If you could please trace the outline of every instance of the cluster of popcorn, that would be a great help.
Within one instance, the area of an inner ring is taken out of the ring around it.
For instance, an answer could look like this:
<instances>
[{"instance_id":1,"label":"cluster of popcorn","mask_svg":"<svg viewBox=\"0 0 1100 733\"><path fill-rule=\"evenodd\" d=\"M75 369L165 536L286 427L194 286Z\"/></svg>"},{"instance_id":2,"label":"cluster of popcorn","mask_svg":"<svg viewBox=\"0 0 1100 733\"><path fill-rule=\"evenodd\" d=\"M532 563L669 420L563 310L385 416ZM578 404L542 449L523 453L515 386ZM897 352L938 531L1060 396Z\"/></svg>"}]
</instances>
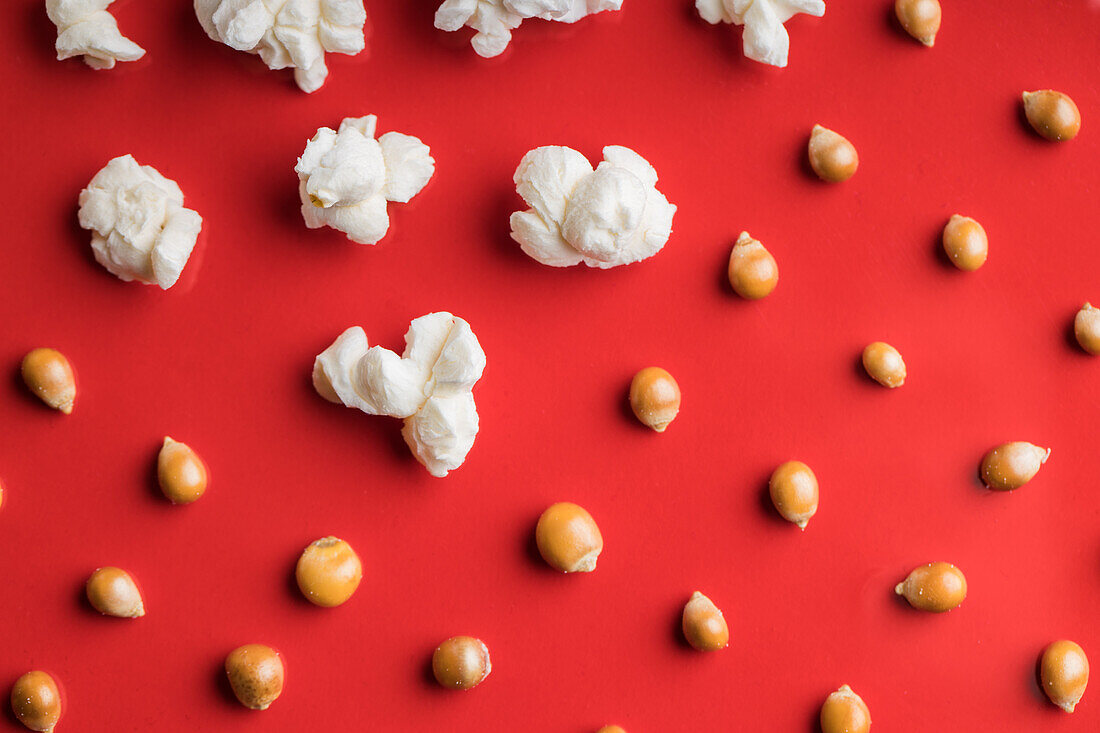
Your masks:
<instances>
[{"instance_id":1,"label":"cluster of popcorn","mask_svg":"<svg viewBox=\"0 0 1100 733\"><path fill-rule=\"evenodd\" d=\"M528 208L510 215L511 236L531 259L556 268L581 264L604 269L641 261L658 253L670 239L675 208L657 188L658 176L653 165L628 147L605 146L602 160L594 167L582 153L564 146L539 146L523 156L512 180ZM373 414L401 418L407 444L432 475L443 476L463 463L479 430L472 389L485 367L485 355L466 321L442 311L413 320L403 355L369 345L363 328L349 328L315 360L314 385L325 398ZM417 137L393 131L377 136L375 115L343 119L338 129L320 127L295 164L303 220L308 228L331 227L356 243L376 245L390 230L389 203L406 203L423 190L436 171L430 148ZM111 160L80 193L80 224L91 232L95 260L121 279L172 288L187 263L203 224L199 214L183 206L183 193L175 182L126 155ZM306 93L319 89L327 78L326 53L359 54L365 47L366 14L362 0L194 0L195 14L210 37L237 50L257 54L272 69L292 68L297 85ZM620 10L623 0L445 0L436 12L435 26L452 32L468 26L475 31L471 43L477 53L488 58L502 53L522 20L534 18L571 23L598 12ZM47 12L58 29L58 59L80 56L93 68L112 68L116 62L139 59L145 51L122 35L108 8L113 0L46 0ZM744 25L744 54L760 62L785 66L790 41L782 24L796 13L823 15L823 0L696 0L697 11L708 22Z\"/></svg>"},{"instance_id":2,"label":"cluster of popcorn","mask_svg":"<svg viewBox=\"0 0 1100 733\"><path fill-rule=\"evenodd\" d=\"M271 70L293 68L296 83L306 93L318 90L327 79L326 53L357 54L365 49L366 12L362 0L193 0L196 16L209 37L234 49L258 55ZM444 31L457 31L466 26L474 30L470 45L484 58L499 56L510 44L512 33L526 18L572 23L595 13L621 10L622 0L444 0L435 13L434 25ZM821 17L825 11L825 0L695 0L698 14L710 24L726 23L744 26L743 43L745 57L783 68L788 62L789 37L783 23L798 13ZM47 12L59 31L56 46L59 60L81 55L92 68L113 68L116 60L131 61L142 57L145 50L122 35L107 8L114 0L46 0Z\"/></svg>"},{"instance_id":3,"label":"cluster of popcorn","mask_svg":"<svg viewBox=\"0 0 1100 733\"><path fill-rule=\"evenodd\" d=\"M402 435L415 456L433 476L441 477L463 464L480 427L472 390L486 366L485 354L467 322L447 312L436 312L413 320L405 337L406 347L402 356L378 346L369 347L365 331L359 327L349 328L315 359L312 381L317 392L329 401L358 409L370 415L384 415L405 420Z\"/></svg>"},{"instance_id":4,"label":"cluster of popcorn","mask_svg":"<svg viewBox=\"0 0 1100 733\"><path fill-rule=\"evenodd\" d=\"M433 476L443 476L463 463L477 435L479 422L472 391L485 366L485 355L467 322L446 312L432 313L411 322L403 355L369 344L363 328L351 327L315 359L313 378L317 392L327 399L373 414L404 419L403 436L417 458ZM546 145L525 154L514 176L518 192L530 208L511 215L512 235L528 255L541 263L558 267L583 263L604 269L653 257L669 240L675 207L656 189L657 173L646 160L625 146L609 146L603 149L604 159L595 169L576 149ZM428 146L415 137L391 131L376 139L376 116L344 119L338 131L323 126L309 142L296 165L303 218L308 228L333 227L358 243L375 244L389 230L388 202L407 202L427 185L436 167ZM92 232L92 248L98 262L122 280L155 284L166 290L176 283L194 248L203 222L198 213L183 206L184 198L179 186L150 166L141 166L130 154L111 160L79 195L79 223Z\"/></svg>"}]
</instances>

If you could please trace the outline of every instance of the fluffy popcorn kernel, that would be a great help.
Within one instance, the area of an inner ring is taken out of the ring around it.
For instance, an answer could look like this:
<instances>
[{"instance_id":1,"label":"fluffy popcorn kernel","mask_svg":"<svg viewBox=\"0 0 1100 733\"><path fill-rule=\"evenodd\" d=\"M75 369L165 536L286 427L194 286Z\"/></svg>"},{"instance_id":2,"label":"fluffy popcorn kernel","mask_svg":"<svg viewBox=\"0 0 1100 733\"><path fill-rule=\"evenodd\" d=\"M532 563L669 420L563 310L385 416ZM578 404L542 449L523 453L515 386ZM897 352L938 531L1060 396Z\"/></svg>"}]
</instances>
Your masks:
<instances>
[{"instance_id":1,"label":"fluffy popcorn kernel","mask_svg":"<svg viewBox=\"0 0 1100 733\"><path fill-rule=\"evenodd\" d=\"M544 264L561 267L584 263L590 267L607 268L643 260L656 254L668 241L676 208L656 189L657 173L647 161L632 150L621 146L608 146L603 149L604 160L594 169L582 154L568 147L545 146L529 151L522 159L514 175L517 191L531 208L511 214L511 235L527 255Z\"/></svg>"},{"instance_id":2,"label":"fluffy popcorn kernel","mask_svg":"<svg viewBox=\"0 0 1100 733\"><path fill-rule=\"evenodd\" d=\"M349 328L315 359L312 381L317 392L329 401L358 409L370 415L384 415L404 419L403 436L416 458L434 477L443 477L463 463L477 435L480 423L471 389L481 376L486 363L485 354L467 322L447 312L436 312L413 320L405 336L406 346L403 356L378 346L370 347L364 330L359 327Z\"/></svg>"},{"instance_id":3,"label":"fluffy popcorn kernel","mask_svg":"<svg viewBox=\"0 0 1100 733\"><path fill-rule=\"evenodd\" d=\"M345 118L337 131L323 126L308 143L294 170L298 175L302 214L307 227L313 229L328 226L345 233L350 240L362 244L375 244L385 236L389 227L387 202L406 203L424 188L434 173L435 165L428 146L415 137L391 131L375 140L376 116L369 115L361 118Z\"/></svg>"},{"instance_id":4,"label":"fluffy popcorn kernel","mask_svg":"<svg viewBox=\"0 0 1100 733\"><path fill-rule=\"evenodd\" d=\"M184 197L177 183L161 175L153 166L140 166L130 154L113 159L96 174L79 196L79 224L92 232L92 247L96 260L114 275L125 281L135 280L167 289L176 283L193 250L202 225L202 218L198 213L183 206Z\"/></svg>"},{"instance_id":5,"label":"fluffy popcorn kernel","mask_svg":"<svg viewBox=\"0 0 1100 733\"><path fill-rule=\"evenodd\" d=\"M324 84L328 74L325 58L325 52L355 55L364 50L366 13L362 0L194 0L195 13L208 36L237 50L258 54L267 66L273 70L293 68L296 83L303 92L314 92Z\"/></svg>"},{"instance_id":6,"label":"fluffy popcorn kernel","mask_svg":"<svg viewBox=\"0 0 1100 733\"><path fill-rule=\"evenodd\" d=\"M476 31L470 42L476 53L485 58L495 57L503 52L511 40L511 31L518 27L524 19L537 18L562 22L573 23L589 15L608 10L620 10L623 0L446 0L439 7L435 16L435 27L445 31L457 31L466 25Z\"/></svg>"},{"instance_id":7,"label":"fluffy popcorn kernel","mask_svg":"<svg viewBox=\"0 0 1100 733\"><path fill-rule=\"evenodd\" d=\"M825 3L821 0L696 0L696 7L700 16L710 24L727 23L745 26L743 33L743 51L745 56L759 62L785 68L788 62L789 36L783 24L793 16L800 13L821 17L825 12Z\"/></svg>"},{"instance_id":8,"label":"fluffy popcorn kernel","mask_svg":"<svg viewBox=\"0 0 1100 733\"><path fill-rule=\"evenodd\" d=\"M121 34L115 19L107 9L115 0L46 0L47 15L57 28L57 37L55 45L58 61L81 55L86 64L93 69L112 69L117 61L134 61L144 56L145 50Z\"/></svg>"}]
</instances>

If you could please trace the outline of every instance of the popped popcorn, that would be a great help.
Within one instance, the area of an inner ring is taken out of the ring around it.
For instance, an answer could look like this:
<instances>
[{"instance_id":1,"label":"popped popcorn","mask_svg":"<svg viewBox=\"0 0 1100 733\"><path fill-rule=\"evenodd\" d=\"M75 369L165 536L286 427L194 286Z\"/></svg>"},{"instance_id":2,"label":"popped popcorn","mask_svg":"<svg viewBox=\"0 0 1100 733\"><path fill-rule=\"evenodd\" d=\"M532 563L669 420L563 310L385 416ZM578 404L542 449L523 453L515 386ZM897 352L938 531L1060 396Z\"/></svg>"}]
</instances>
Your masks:
<instances>
[{"instance_id":1,"label":"popped popcorn","mask_svg":"<svg viewBox=\"0 0 1100 733\"><path fill-rule=\"evenodd\" d=\"M383 238L389 227L387 202L406 203L424 188L434 173L434 163L429 147L415 137L391 131L375 140L376 116L369 115L361 118L345 118L337 131L323 126L308 143L294 170L298 173L302 215L307 226L312 229L328 226L343 232L353 241L362 244L375 244Z\"/></svg>"},{"instance_id":2,"label":"popped popcorn","mask_svg":"<svg viewBox=\"0 0 1100 733\"><path fill-rule=\"evenodd\" d=\"M57 28L57 38L55 44L58 61L81 55L86 64L93 69L112 69L117 61L134 61L144 56L146 50L122 35L115 19L107 9L115 0L46 0L47 15Z\"/></svg>"},{"instance_id":3,"label":"popped popcorn","mask_svg":"<svg viewBox=\"0 0 1100 733\"><path fill-rule=\"evenodd\" d=\"M270 70L293 68L296 83L303 92L314 92L322 86L329 73L324 59L326 52L354 55L364 50L366 13L362 0L194 0L196 15L209 37L235 49L259 55Z\"/></svg>"},{"instance_id":4,"label":"popped popcorn","mask_svg":"<svg viewBox=\"0 0 1100 733\"><path fill-rule=\"evenodd\" d=\"M785 68L788 62L789 36L783 24L796 14L802 13L817 17L823 16L826 10L824 0L696 0L696 8L702 18L711 24L728 23L745 26L743 33L743 51L745 56L759 62Z\"/></svg>"},{"instance_id":5,"label":"popped popcorn","mask_svg":"<svg viewBox=\"0 0 1100 733\"><path fill-rule=\"evenodd\" d=\"M447 31L457 31L465 25L477 31L470 41L475 52L486 58L495 57L503 52L511 40L511 31L518 27L524 19L535 18L573 23L588 15L608 10L620 10L623 0L446 0L439 7L435 16L435 27Z\"/></svg>"},{"instance_id":6,"label":"popped popcorn","mask_svg":"<svg viewBox=\"0 0 1100 733\"><path fill-rule=\"evenodd\" d=\"M91 245L97 262L123 281L137 281L167 289L176 283L193 250L202 225L202 217L196 212L183 206L184 197L178 185L150 166L141 166L130 154L113 159L96 174L79 196L79 224L92 232Z\"/></svg>"},{"instance_id":7,"label":"popped popcorn","mask_svg":"<svg viewBox=\"0 0 1100 733\"><path fill-rule=\"evenodd\" d=\"M432 476L441 477L463 464L480 427L472 390L486 366L485 354L467 322L447 312L436 312L414 319L405 337L406 347L402 356L381 347L369 347L365 331L360 327L349 328L315 359L312 381L317 392L329 401L358 409L370 415L384 415L404 419L402 434L418 461L424 465Z\"/></svg>"},{"instance_id":8,"label":"popped popcorn","mask_svg":"<svg viewBox=\"0 0 1100 733\"><path fill-rule=\"evenodd\" d=\"M527 255L544 264L561 267L584 263L590 267L607 268L634 262L653 256L668 242L676 208L656 189L657 173L647 161L632 150L621 146L608 146L603 149L604 159L595 170L582 154L568 147L544 146L530 151L523 157L514 175L517 190L531 209L511 214L511 235Z\"/></svg>"}]
</instances>

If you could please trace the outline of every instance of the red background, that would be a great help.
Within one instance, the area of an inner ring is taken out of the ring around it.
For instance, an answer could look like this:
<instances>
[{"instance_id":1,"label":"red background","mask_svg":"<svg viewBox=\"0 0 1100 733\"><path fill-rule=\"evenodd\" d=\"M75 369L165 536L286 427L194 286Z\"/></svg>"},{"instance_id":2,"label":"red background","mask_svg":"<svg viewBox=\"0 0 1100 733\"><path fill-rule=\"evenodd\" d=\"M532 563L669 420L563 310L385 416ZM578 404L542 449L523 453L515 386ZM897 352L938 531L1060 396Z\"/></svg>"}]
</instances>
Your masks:
<instances>
[{"instance_id":1,"label":"red background","mask_svg":"<svg viewBox=\"0 0 1100 733\"><path fill-rule=\"evenodd\" d=\"M1046 642L1071 637L1100 661L1097 409L1100 367L1072 342L1072 316L1085 300L1099 301L1100 7L1095 1L947 3L936 47L926 50L896 27L890 1L830 2L826 17L793 19L790 68L773 70L742 58L739 29L702 23L687 0L626 0L624 9L567 25L528 20L502 58L482 60L468 46L469 35L433 29L434 0L369 0L369 53L330 57L331 81L315 95L300 94L287 73L206 39L186 0L116 4L120 28L149 51L144 60L101 72L53 59L54 30L38 0L11 1L0 29L7 60L4 260L0 266L0 473L5 489L0 515L0 679L5 687L31 667L51 671L64 688L62 731L530 730L582 733L614 721L631 730L813 730L823 697L846 682L867 700L877 729L975 731L1100 729L1100 691L1090 690L1072 717L1046 703L1034 680L1037 657ZM444 308L470 321L489 358L475 393L483 427L464 467L433 480L402 445L399 422L329 405L310 388L312 358L349 325L364 325L372 342L400 350L410 318ZM677 212L671 241L654 259L609 271L544 268L509 240L507 214L521 206L510 175L530 147L564 143L597 160L604 144L628 144L653 163ZM356 246L334 230L307 231L299 217L293 162L317 127L374 112L380 127L421 136L438 162L435 178L409 205L391 207L393 229L377 247ZM129 152L178 182L205 224L197 253L172 291L119 282L96 264L76 217L77 193L109 158ZM559 499L589 508L606 537L597 571L579 578L552 573L531 548L536 517ZM294 588L292 565L307 542L330 533L348 540L363 558L364 582L345 607L312 608ZM284 695L264 714L241 709L222 680L224 654L247 641L277 646L288 664ZM971 593L961 608L940 617L912 611L891 592L912 566L941 558L965 570ZM61 349L78 372L79 398L70 418L43 408L18 383L19 359L40 344ZM196 447L212 472L207 496L191 507L171 507L154 488L155 453L165 433ZM435 644L457 633L480 636L492 650L493 674L471 693L446 693L431 683L428 665ZM804 534L776 517L763 489L772 468L790 457L808 462L821 480L821 508ZM638 426L624 403L631 374L650 363L668 368L683 388L683 410L664 436ZM980 489L975 470L985 450L1005 440L1029 440L1054 449L1035 481L1011 495ZM765 242L781 266L777 292L757 304L737 299L724 279L729 249L741 228ZM1049 86L1073 95L1085 119L1079 139L1058 146L1039 139L1022 121L1019 92ZM82 581L104 563L129 569L144 591L149 614L136 622L99 617L83 600ZM818 183L803 160L814 122L848 135L862 156L858 174L841 186ZM679 612L696 588L723 608L733 637L727 650L702 656L679 641ZM989 262L975 274L956 272L939 253L939 231L954 212L977 217L990 235ZM879 338L897 346L909 365L907 385L887 392L857 367L862 345Z\"/></svg>"}]
</instances>

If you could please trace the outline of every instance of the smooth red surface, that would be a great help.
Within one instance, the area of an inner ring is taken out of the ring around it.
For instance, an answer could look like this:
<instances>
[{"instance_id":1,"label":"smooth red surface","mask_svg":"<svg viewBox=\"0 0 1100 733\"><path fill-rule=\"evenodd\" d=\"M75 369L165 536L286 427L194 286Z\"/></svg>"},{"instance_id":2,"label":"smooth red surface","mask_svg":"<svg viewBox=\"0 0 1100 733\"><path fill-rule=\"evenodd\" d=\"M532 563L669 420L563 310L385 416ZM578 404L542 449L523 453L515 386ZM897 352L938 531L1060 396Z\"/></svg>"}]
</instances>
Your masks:
<instances>
[{"instance_id":1,"label":"smooth red surface","mask_svg":"<svg viewBox=\"0 0 1100 733\"><path fill-rule=\"evenodd\" d=\"M330 57L331 81L315 95L299 93L289 75L205 38L186 0L115 4L121 29L149 50L143 61L100 72L53 58L53 31L38 0L9 1L0 30L5 56L5 247L0 272L0 480L0 684L34 667L49 670L63 687L62 731L590 731L614 721L631 731L722 730L812 731L824 696L846 682L865 698L878 731L1098 730L1100 690L1089 690L1072 717L1047 704L1034 681L1039 652L1050 640L1072 638L1100 662L1100 524L1097 435L1100 365L1072 342L1072 316L1085 300L1099 301L1100 7L1094 2L944 3L943 30L928 50L897 28L889 1L832 2L824 19L794 18L789 69L769 69L741 58L739 29L702 23L687 0L626 0L624 9L569 26L529 20L501 59L480 60L467 37L433 29L434 0L370 0L369 56ZM372 342L399 349L410 318L442 308L469 320L489 357L476 397L483 427L465 465L444 480L432 479L402 445L398 422L327 404L309 386L313 357L347 326L364 325ZM508 213L521 206L510 177L523 152L542 144L567 144L596 159L605 144L629 144L654 164L677 211L672 240L654 259L610 271L546 268L525 257L508 236ZM377 247L355 246L333 230L307 231L299 218L293 162L316 128L373 112L380 128L420 135L439 163L435 179L410 205L392 207L393 229ZM77 193L109 158L129 152L179 182L205 229L182 283L168 292L118 281L96 264L76 219ZM577 501L595 516L607 544L592 575L558 576L539 561L532 537L539 512L557 500ZM364 560L363 585L343 608L317 609L300 598L292 574L300 550L327 533L349 540ZM263 714L240 708L223 680L224 655L248 641L277 646L288 664L285 694ZM942 558L965 570L971 594L959 609L938 617L909 610L892 589L914 565ZM16 374L23 353L44 344L69 356L80 380L74 414L62 417L28 397ZM171 507L154 488L155 454L165 433L194 446L210 465L211 487L196 505ZM431 649L452 634L478 635L492 650L493 674L472 693L445 693L430 680ZM821 508L804 533L778 519L764 491L770 470L790 457L808 462L821 480ZM625 403L631 374L650 363L669 369L683 389L683 411L663 436L639 427ZM975 472L985 450L1005 440L1029 440L1054 449L1035 481L1011 495L980 489ZM781 267L778 290L760 303L739 300L724 281L729 248L742 228L766 243ZM148 615L134 622L99 617L83 600L84 578L105 563L128 569L144 591ZM1049 86L1071 94L1085 119L1076 141L1047 144L1023 122L1019 92ZM803 159L814 122L848 135L862 156L856 177L834 187L816 181ZM680 641L680 609L695 589L723 608L732 634L727 650L702 656ZM977 217L990 235L989 262L977 273L956 272L939 253L939 231L954 212ZM881 338L904 353L910 378L894 392L872 383L858 367L862 346Z\"/></svg>"}]
</instances>

